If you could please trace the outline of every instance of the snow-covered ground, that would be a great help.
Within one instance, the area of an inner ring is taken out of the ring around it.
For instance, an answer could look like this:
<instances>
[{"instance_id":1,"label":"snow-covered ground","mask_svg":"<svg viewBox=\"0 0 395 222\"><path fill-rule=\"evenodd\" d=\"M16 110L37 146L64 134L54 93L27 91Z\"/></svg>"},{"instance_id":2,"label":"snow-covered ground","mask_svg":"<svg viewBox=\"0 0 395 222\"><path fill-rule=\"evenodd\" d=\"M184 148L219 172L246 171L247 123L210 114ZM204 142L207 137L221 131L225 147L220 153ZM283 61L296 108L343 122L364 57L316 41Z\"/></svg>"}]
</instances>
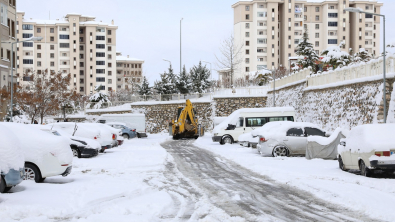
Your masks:
<instances>
[{"instance_id":1,"label":"snow-covered ground","mask_svg":"<svg viewBox=\"0 0 395 222\"><path fill-rule=\"evenodd\" d=\"M268 176L275 180L304 190L310 192L320 198L335 204L342 205L351 209L365 213L373 218L384 220L391 221L395 218L395 211L392 210L392 206L395 201L395 179L373 178L368 178L357 175L357 172L344 172L339 169L337 160L326 160L318 159L308 160L303 157L263 157L258 154L257 149L245 148L237 144L229 145L230 144L222 145L212 142L211 135L207 134L195 141L195 145L213 152L259 174Z\"/></svg>"},{"instance_id":2,"label":"snow-covered ground","mask_svg":"<svg viewBox=\"0 0 395 222\"><path fill-rule=\"evenodd\" d=\"M0 221L76 221L156 221L173 201L170 195L166 192L149 185L149 181L153 178L157 181L163 178L162 172L164 171L166 161L170 161L167 153L159 144L165 140L168 136L160 135L149 135L149 139L136 139L130 140L120 147L109 150L105 153L93 158L73 158L73 171L68 177L57 177L47 178L44 183L40 184L29 181L24 181L19 185L11 189L12 193L0 194Z\"/></svg>"}]
</instances>

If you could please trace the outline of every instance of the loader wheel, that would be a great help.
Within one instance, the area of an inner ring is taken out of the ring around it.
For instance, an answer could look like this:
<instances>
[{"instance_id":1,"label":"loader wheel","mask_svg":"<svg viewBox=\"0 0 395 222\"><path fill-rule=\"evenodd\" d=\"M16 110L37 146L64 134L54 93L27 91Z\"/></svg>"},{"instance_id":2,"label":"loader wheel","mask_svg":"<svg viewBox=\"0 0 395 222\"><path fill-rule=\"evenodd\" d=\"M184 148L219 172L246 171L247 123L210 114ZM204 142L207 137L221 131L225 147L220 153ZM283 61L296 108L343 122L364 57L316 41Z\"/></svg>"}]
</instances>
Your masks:
<instances>
[{"instance_id":1,"label":"loader wheel","mask_svg":"<svg viewBox=\"0 0 395 222\"><path fill-rule=\"evenodd\" d=\"M173 135L173 140L178 140L179 138L179 136L177 135Z\"/></svg>"}]
</instances>

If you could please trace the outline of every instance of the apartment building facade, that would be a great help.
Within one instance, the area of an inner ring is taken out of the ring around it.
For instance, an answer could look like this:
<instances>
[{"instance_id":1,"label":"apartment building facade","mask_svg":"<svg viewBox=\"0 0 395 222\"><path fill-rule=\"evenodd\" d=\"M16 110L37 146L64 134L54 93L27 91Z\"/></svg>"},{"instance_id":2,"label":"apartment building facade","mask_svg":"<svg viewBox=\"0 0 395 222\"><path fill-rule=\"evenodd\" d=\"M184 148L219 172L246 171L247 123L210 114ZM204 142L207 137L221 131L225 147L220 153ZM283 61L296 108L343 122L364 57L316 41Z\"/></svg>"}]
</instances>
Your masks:
<instances>
[{"instance_id":1,"label":"apartment building facade","mask_svg":"<svg viewBox=\"0 0 395 222\"><path fill-rule=\"evenodd\" d=\"M17 59L17 75L20 86L24 86L26 81L31 81L30 76L35 73L39 74L47 70L51 72L61 72L66 75L71 74L72 79L69 85L82 95L88 95L94 92L96 86L101 85L101 89L107 91L116 91L116 32L118 27L114 25L114 21L109 24L96 21L95 17L76 14L67 14L63 19L51 20L25 19L25 12L17 12L17 38L20 41L33 37L43 37L43 40L39 42L33 42L17 43L18 54Z\"/></svg>"},{"instance_id":2,"label":"apartment building facade","mask_svg":"<svg viewBox=\"0 0 395 222\"><path fill-rule=\"evenodd\" d=\"M239 78L243 78L246 73L253 72L263 69L273 69L277 68L281 65L289 69L290 65L290 59L296 56L295 52L298 44L302 39L305 27L307 28L309 36L309 40L313 45L315 50L319 55L324 50L331 46L343 44L342 50L348 52L351 47L355 53L361 48L365 48L370 53L376 56L380 54L380 17L365 14L351 13L343 10L348 7L357 7L369 12L380 13L380 8L384 5L376 0L324 0L320 1L294 0L255 0L251 1L240 1L231 6L234 10L234 30L235 46L242 47L241 56L242 63L237 66L234 74L233 81Z\"/></svg>"},{"instance_id":3,"label":"apartment building facade","mask_svg":"<svg viewBox=\"0 0 395 222\"><path fill-rule=\"evenodd\" d=\"M117 52L117 56L116 59L117 63L116 67L117 73L117 89L123 89L130 90L134 91L134 84L141 86L143 81L143 67L144 60L129 57L129 55L123 57L121 52Z\"/></svg>"},{"instance_id":4,"label":"apartment building facade","mask_svg":"<svg viewBox=\"0 0 395 222\"><path fill-rule=\"evenodd\" d=\"M15 29L16 19L16 0L0 0L0 23L1 21L0 31L1 38L0 45L1 49L0 72L0 88L6 87L10 87L11 81L11 47L12 47L10 43L1 43L4 42L16 42L16 33ZM15 60L16 56L15 55L16 49L14 46L14 58L13 62L15 68Z\"/></svg>"}]
</instances>

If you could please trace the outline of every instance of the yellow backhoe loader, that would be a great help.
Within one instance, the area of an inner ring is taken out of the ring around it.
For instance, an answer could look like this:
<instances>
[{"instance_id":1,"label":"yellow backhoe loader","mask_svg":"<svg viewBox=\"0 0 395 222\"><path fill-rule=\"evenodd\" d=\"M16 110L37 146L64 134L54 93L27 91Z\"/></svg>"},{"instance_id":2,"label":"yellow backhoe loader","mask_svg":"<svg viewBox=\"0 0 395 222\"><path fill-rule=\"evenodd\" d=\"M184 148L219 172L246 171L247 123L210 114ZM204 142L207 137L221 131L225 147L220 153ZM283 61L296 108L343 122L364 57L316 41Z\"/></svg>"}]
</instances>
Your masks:
<instances>
[{"instance_id":1,"label":"yellow backhoe loader","mask_svg":"<svg viewBox=\"0 0 395 222\"><path fill-rule=\"evenodd\" d=\"M202 125L198 123L198 120L196 116L196 112L194 109L190 100L186 100L186 106L184 107L178 107L175 120L174 118L170 124L169 122L169 133L175 140L177 139L188 138L193 138L197 139L199 136L203 136L204 134L204 127L200 126Z\"/></svg>"}]
</instances>

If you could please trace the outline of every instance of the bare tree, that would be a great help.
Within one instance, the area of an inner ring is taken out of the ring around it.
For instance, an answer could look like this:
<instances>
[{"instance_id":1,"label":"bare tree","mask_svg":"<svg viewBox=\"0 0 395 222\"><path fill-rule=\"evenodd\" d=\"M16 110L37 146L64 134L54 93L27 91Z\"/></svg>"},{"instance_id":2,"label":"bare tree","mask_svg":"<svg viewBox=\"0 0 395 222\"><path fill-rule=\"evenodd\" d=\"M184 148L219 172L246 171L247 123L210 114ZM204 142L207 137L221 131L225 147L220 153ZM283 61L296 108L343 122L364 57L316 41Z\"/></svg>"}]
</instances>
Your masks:
<instances>
[{"instance_id":1,"label":"bare tree","mask_svg":"<svg viewBox=\"0 0 395 222\"><path fill-rule=\"evenodd\" d=\"M242 59L241 55L244 44L238 45L235 42L234 36L232 34L231 36L223 41L220 47L220 56L219 58L216 54L215 56L217 60L216 66L220 69L230 69L230 81L233 85L233 81L234 71L242 61Z\"/></svg>"}]
</instances>

